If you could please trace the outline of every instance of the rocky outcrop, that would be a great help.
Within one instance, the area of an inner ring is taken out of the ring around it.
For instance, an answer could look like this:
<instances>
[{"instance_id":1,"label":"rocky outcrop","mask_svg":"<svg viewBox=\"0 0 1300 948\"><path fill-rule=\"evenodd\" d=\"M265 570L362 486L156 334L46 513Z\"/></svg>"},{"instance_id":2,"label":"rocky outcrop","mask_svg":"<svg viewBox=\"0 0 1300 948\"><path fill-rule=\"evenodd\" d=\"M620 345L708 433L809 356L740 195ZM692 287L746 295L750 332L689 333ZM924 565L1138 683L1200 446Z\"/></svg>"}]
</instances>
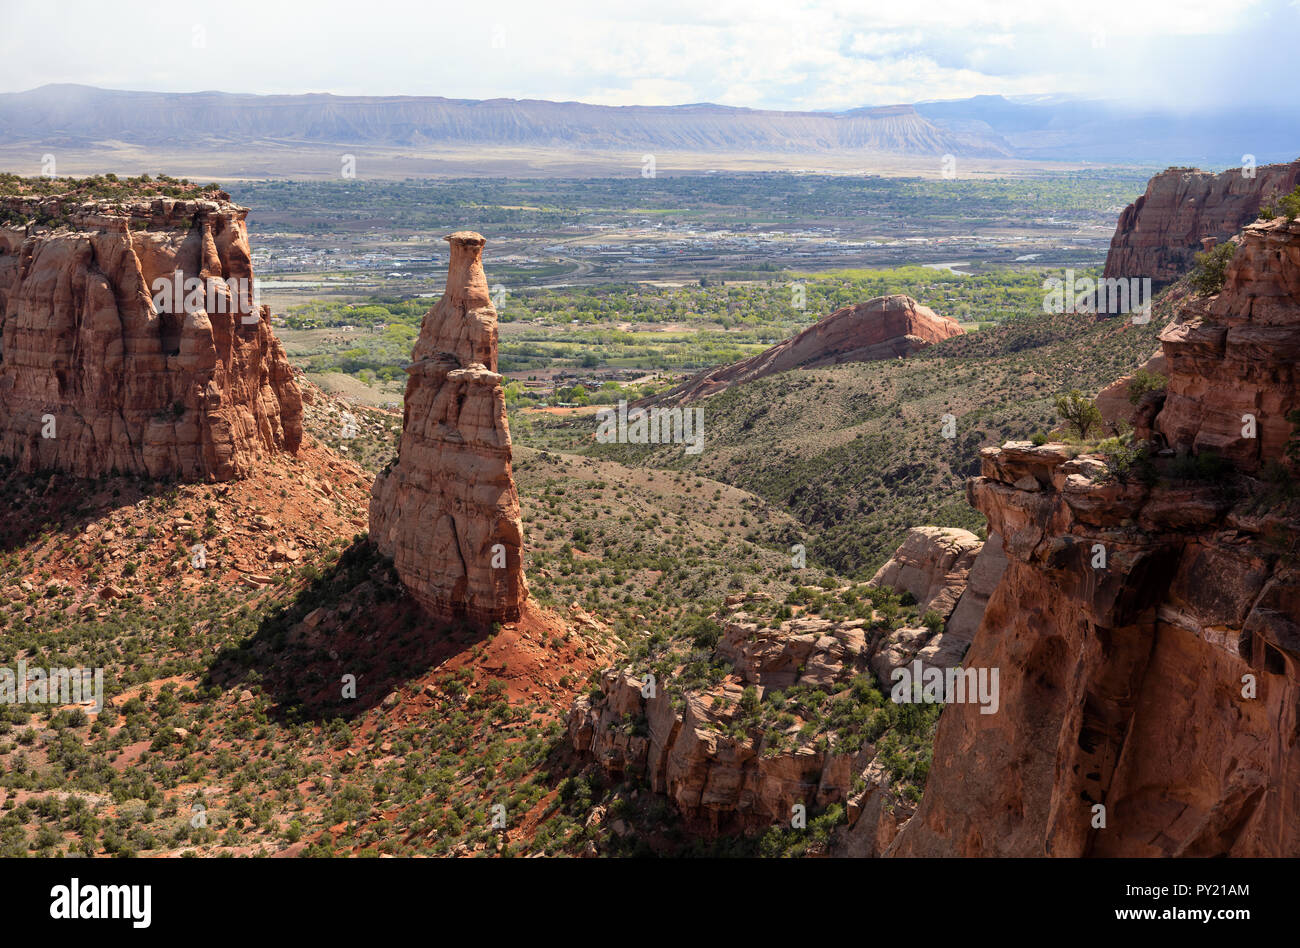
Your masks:
<instances>
[{"instance_id":1,"label":"rocky outcrop","mask_svg":"<svg viewBox=\"0 0 1300 948\"><path fill-rule=\"evenodd\" d=\"M920 612L935 611L945 619L952 613L967 584L967 578L983 544L975 534L961 529L924 526L912 528L889 561L876 572L869 583L876 586L887 586L912 595Z\"/></svg>"},{"instance_id":2,"label":"rocky outcrop","mask_svg":"<svg viewBox=\"0 0 1300 948\"><path fill-rule=\"evenodd\" d=\"M1300 574L1267 537L1284 522L1233 501L1220 484L1159 482L1154 486L1117 480L1101 458L1078 456L1065 445L1015 443L983 451L983 475L969 484L970 499L1004 538L1008 563L964 666L1000 669L1000 713L987 715L968 705L950 705L940 719L931 774L921 806L890 852L899 855L1279 855L1300 852L1300 835L1289 816L1300 802L1300 758L1289 722L1296 718Z\"/></svg>"},{"instance_id":3,"label":"rocky outcrop","mask_svg":"<svg viewBox=\"0 0 1300 948\"><path fill-rule=\"evenodd\" d=\"M16 461L22 471L57 469L83 477L117 472L198 480L226 480L248 474L263 455L297 451L302 438L301 397L283 350L271 328L269 310L253 307L251 258L245 221L248 210L221 199L74 202L68 199L10 197L3 201L0 231L0 454Z\"/></svg>"},{"instance_id":4,"label":"rocky outcrop","mask_svg":"<svg viewBox=\"0 0 1300 948\"><path fill-rule=\"evenodd\" d=\"M967 530L926 526L912 528L894 555L872 578L869 584L911 594L922 617L933 612L944 623L938 630L920 626L899 628L887 634L872 652L871 665L881 682L890 682L893 671L919 658L925 667L948 668L960 665L982 617L987 600L1000 579L1005 563L1000 537L994 532L986 543Z\"/></svg>"},{"instance_id":5,"label":"rocky outcrop","mask_svg":"<svg viewBox=\"0 0 1300 948\"><path fill-rule=\"evenodd\" d=\"M1268 459L1280 459L1294 428L1284 415L1300 405L1300 265L1300 223L1278 219L1249 224L1236 239L1238 247L1228 268L1223 289L1212 298L1189 296L1160 336L1168 381L1163 402L1150 424L1138 423L1138 432L1183 452L1214 451L1243 471L1258 471Z\"/></svg>"},{"instance_id":6,"label":"rocky outcrop","mask_svg":"<svg viewBox=\"0 0 1300 948\"><path fill-rule=\"evenodd\" d=\"M517 619L528 595L522 567L523 534L519 500L511 472L511 447L501 375L497 371L497 321L481 259L484 238L468 231L448 235L451 251L445 294L425 316L408 370L403 429L397 460L376 479L370 506L370 535L381 551L393 559L396 571L410 592L430 614L447 619L462 617L481 624Z\"/></svg>"},{"instance_id":7,"label":"rocky outcrop","mask_svg":"<svg viewBox=\"0 0 1300 948\"><path fill-rule=\"evenodd\" d=\"M685 403L719 393L733 386L772 374L798 369L816 368L843 363L903 357L923 347L964 332L954 319L939 315L904 294L876 298L835 311L783 343L743 361L705 371L659 396L644 400L642 405L662 402Z\"/></svg>"},{"instance_id":8,"label":"rocky outcrop","mask_svg":"<svg viewBox=\"0 0 1300 948\"><path fill-rule=\"evenodd\" d=\"M733 670L718 683L680 691L628 668L605 671L598 701L581 694L569 714L568 734L573 747L616 777L644 775L653 791L668 795L690 827L704 833L731 832L789 824L796 803L812 809L839 803L846 807L850 845L868 855L879 855L911 812L911 806L892 792L892 779L877 758L877 745L856 734L809 735L797 704L777 730L761 725L763 703L784 689L811 685L844 700L870 680L867 663L876 635L862 619L839 622L812 616L795 618L775 629L742 607L726 617L714 658L728 662Z\"/></svg>"},{"instance_id":9,"label":"rocky outcrop","mask_svg":"<svg viewBox=\"0 0 1300 948\"><path fill-rule=\"evenodd\" d=\"M1136 375L1124 375L1101 390L1094 400L1108 434L1130 433L1134 428L1138 409L1138 397L1134 395L1132 386ZM1138 371L1165 378L1168 371L1168 365L1162 350L1158 350Z\"/></svg>"},{"instance_id":10,"label":"rocky outcrop","mask_svg":"<svg viewBox=\"0 0 1300 948\"><path fill-rule=\"evenodd\" d=\"M988 601L1000 582L1007 563L1001 536L996 532L990 532L988 539L983 544L966 578L966 584L951 615L947 619L944 631L945 644L960 645L963 653L972 641L982 620Z\"/></svg>"},{"instance_id":11,"label":"rocky outcrop","mask_svg":"<svg viewBox=\"0 0 1300 948\"><path fill-rule=\"evenodd\" d=\"M1104 268L1106 278L1151 278L1155 290L1168 285L1190 270L1206 236L1223 242L1257 218L1261 202L1273 194L1286 194L1300 184L1300 162L1255 167L1253 177L1246 177L1239 168L1217 174L1184 168L1173 168L1152 177L1145 193L1121 213Z\"/></svg>"},{"instance_id":12,"label":"rocky outcrop","mask_svg":"<svg viewBox=\"0 0 1300 948\"><path fill-rule=\"evenodd\" d=\"M947 626L907 625L897 612L866 608L878 590L846 587L835 594L841 603L854 603L859 618L832 619L808 614L774 624L766 617L774 604L761 592L730 600L732 607L715 616L722 630L711 658L731 669L720 681L677 688L672 683L698 673L679 666L661 682L631 666L606 670L597 696L579 695L570 712L568 728L571 745L614 777L644 776L652 790L668 795L689 826L702 833L736 832L787 824L796 803L814 809L842 803L847 815L829 847L836 856L880 856L913 811L914 788L900 787L887 765L887 714L881 706L892 687L894 669L919 661L923 669L948 669L960 665L983 608L1005 565L998 536L985 543L965 530L929 527L913 530L891 560L868 585L913 593L919 611L938 612ZM784 693L808 688L827 696L832 712L812 711L820 702L805 697L786 705ZM826 730L827 717L857 724ZM881 600L896 607L896 597Z\"/></svg>"},{"instance_id":13,"label":"rocky outcrop","mask_svg":"<svg viewBox=\"0 0 1300 948\"><path fill-rule=\"evenodd\" d=\"M969 705L948 706L939 722L933 766L921 806L889 851L898 855L978 855L1279 856L1300 854L1300 748L1296 724L1300 693L1300 511L1278 483L1292 429L1284 414L1298 406L1294 364L1300 348L1300 225L1275 221L1247 226L1221 292L1205 300L1187 296L1161 338L1169 376L1168 394L1144 396L1137 431L1157 447L1147 473L1064 445L1012 443L982 453L982 475L968 484L969 498L1003 539L1008 563L965 660L965 667L1000 669L1000 713L985 716ZM1255 415L1255 438L1243 436L1242 413ZM1211 449L1232 465L1205 462Z\"/></svg>"}]
</instances>

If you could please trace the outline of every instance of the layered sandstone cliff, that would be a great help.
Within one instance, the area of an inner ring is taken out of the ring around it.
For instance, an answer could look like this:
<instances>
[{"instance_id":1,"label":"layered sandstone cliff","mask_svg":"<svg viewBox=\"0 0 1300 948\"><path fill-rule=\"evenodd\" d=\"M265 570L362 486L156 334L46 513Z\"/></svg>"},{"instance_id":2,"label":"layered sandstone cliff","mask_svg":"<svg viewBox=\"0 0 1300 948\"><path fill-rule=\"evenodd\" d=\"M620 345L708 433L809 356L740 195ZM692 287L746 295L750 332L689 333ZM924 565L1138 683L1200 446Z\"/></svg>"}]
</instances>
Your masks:
<instances>
[{"instance_id":1,"label":"layered sandstone cliff","mask_svg":"<svg viewBox=\"0 0 1300 948\"><path fill-rule=\"evenodd\" d=\"M523 534L519 500L511 472L511 447L501 375L497 373L497 320L481 259L484 237L468 231L447 236L451 249L446 292L424 318L408 371L403 430L397 460L376 479L370 506L370 536L382 552L391 557L404 584L427 611L441 618L465 617L479 623L516 620L528 595L522 568Z\"/></svg>"},{"instance_id":2,"label":"layered sandstone cliff","mask_svg":"<svg viewBox=\"0 0 1300 948\"><path fill-rule=\"evenodd\" d=\"M1180 307L1174 322L1162 332L1163 370L1168 379L1166 398L1150 427L1158 440L1180 451L1215 451L1246 472L1258 471L1267 460L1281 458L1293 427L1284 416L1300 404L1300 380L1295 369L1300 356L1300 223L1277 219L1250 224L1235 239L1238 247L1228 267L1223 291L1209 298L1189 296ZM1146 427L1139 418L1139 434Z\"/></svg>"},{"instance_id":3,"label":"layered sandstone cliff","mask_svg":"<svg viewBox=\"0 0 1300 948\"><path fill-rule=\"evenodd\" d=\"M958 323L950 317L942 316L903 294L876 298L835 311L784 342L746 360L705 371L646 403L665 401L675 403L688 402L719 393L733 386L769 375L801 368L815 368L844 363L904 357L923 347L963 333Z\"/></svg>"},{"instance_id":4,"label":"layered sandstone cliff","mask_svg":"<svg viewBox=\"0 0 1300 948\"><path fill-rule=\"evenodd\" d=\"M982 475L968 484L969 499L1003 538L1008 564L963 664L1000 670L1000 713L985 716L967 704L946 707L938 726L932 770L920 808L889 851L898 855L1224 855L1271 856L1300 854L1300 732L1296 726L1300 697L1300 517L1282 474L1291 427L1284 414L1300 405L1295 357L1300 354L1300 226L1278 221L1247 226L1223 291L1210 299L1186 298L1161 338L1169 376L1168 393L1145 396L1137 430L1158 448L1149 472L1061 445L1016 443L983 451ZM1254 415L1254 438L1244 435L1242 414Z\"/></svg>"},{"instance_id":5,"label":"layered sandstone cliff","mask_svg":"<svg viewBox=\"0 0 1300 948\"><path fill-rule=\"evenodd\" d=\"M222 199L88 201L4 198L5 225L0 227L0 454L16 461L22 470L58 469L84 477L116 472L162 477L224 480L249 474L260 457L279 451L296 452L302 439L301 397L283 350L271 328L269 310L253 307L251 258L245 221L247 210Z\"/></svg>"},{"instance_id":6,"label":"layered sandstone cliff","mask_svg":"<svg viewBox=\"0 0 1300 948\"><path fill-rule=\"evenodd\" d=\"M1247 177L1240 168L1216 174L1190 169L1170 169L1151 178L1145 193L1121 213L1104 268L1106 278L1150 278L1157 290L1189 271L1205 237L1226 240L1257 217L1262 200L1290 192L1300 183L1300 162L1254 167L1254 177Z\"/></svg>"}]
</instances>

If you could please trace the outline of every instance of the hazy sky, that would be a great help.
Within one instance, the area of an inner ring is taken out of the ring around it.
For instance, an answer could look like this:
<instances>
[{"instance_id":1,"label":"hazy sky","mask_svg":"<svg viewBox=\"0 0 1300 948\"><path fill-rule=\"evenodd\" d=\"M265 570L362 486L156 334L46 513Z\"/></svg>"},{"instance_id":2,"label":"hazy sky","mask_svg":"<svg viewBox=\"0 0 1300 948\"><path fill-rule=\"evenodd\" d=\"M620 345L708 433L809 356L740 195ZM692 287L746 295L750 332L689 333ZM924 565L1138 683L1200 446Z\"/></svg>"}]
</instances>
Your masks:
<instances>
[{"instance_id":1,"label":"hazy sky","mask_svg":"<svg viewBox=\"0 0 1300 948\"><path fill-rule=\"evenodd\" d=\"M0 0L4 5L0 49L0 91L21 91L48 83L71 82L123 89L268 93L404 94L573 100L616 105L709 102L766 108L835 109L990 93L1053 93L1134 100L1163 106L1295 104L1294 50L1300 38L1300 0L810 0L651 0L593 3L547 0L463 2L226 0L223 4Z\"/></svg>"}]
</instances>

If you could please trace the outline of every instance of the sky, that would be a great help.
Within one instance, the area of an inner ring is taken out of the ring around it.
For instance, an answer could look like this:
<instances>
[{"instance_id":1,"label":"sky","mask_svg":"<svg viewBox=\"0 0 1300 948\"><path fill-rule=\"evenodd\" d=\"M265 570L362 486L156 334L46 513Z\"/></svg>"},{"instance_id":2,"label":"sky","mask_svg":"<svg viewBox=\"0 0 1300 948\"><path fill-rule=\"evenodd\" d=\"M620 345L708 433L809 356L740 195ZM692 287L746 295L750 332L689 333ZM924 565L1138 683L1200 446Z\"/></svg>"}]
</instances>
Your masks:
<instances>
[{"instance_id":1,"label":"sky","mask_svg":"<svg viewBox=\"0 0 1300 948\"><path fill-rule=\"evenodd\" d=\"M4 7L0 47L0 92L22 91L50 83L79 83L107 88L185 92L211 90L265 94L315 92L355 95L437 95L455 98L531 98L615 105L668 105L701 102L769 109L830 110L986 94L1047 94L1110 99L1173 110L1294 105L1294 50L1300 38L1300 0L886 0L654 0L458 2L226 0L221 4L90 2L28 3L0 0Z\"/></svg>"}]
</instances>

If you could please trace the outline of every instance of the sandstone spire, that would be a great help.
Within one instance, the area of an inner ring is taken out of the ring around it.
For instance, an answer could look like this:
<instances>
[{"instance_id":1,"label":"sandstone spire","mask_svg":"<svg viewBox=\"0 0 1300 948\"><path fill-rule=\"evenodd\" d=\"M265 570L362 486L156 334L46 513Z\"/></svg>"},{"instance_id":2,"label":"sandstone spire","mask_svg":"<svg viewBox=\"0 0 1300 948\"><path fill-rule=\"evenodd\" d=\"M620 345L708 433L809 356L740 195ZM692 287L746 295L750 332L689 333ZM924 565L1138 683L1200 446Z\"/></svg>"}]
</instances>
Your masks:
<instances>
[{"instance_id":1,"label":"sandstone spire","mask_svg":"<svg viewBox=\"0 0 1300 948\"><path fill-rule=\"evenodd\" d=\"M397 460L376 479L370 507L370 535L381 551L393 558L398 575L423 608L441 619L464 616L479 623L516 620L528 595L522 568L522 526L518 496L511 474L511 447L501 375L497 374L497 321L481 259L484 238L475 232L458 232L447 236L451 250L445 294L425 316L408 371L403 433Z\"/></svg>"}]
</instances>

